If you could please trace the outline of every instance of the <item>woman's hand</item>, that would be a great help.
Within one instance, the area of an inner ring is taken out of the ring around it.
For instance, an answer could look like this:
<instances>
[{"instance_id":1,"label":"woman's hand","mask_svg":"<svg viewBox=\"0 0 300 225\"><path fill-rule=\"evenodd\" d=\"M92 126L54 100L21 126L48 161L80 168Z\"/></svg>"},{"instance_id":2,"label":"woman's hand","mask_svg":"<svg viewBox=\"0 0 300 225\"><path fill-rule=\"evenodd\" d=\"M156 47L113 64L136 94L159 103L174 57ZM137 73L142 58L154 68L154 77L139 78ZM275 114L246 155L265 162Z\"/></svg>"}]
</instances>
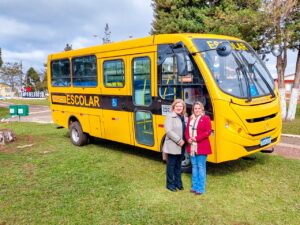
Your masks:
<instances>
[{"instance_id":1,"label":"woman's hand","mask_svg":"<svg viewBox=\"0 0 300 225\"><path fill-rule=\"evenodd\" d=\"M185 143L184 140L179 140L181 141L177 144L182 147Z\"/></svg>"},{"instance_id":2,"label":"woman's hand","mask_svg":"<svg viewBox=\"0 0 300 225\"><path fill-rule=\"evenodd\" d=\"M188 143L192 144L191 143L193 142L192 138L189 138Z\"/></svg>"}]
</instances>

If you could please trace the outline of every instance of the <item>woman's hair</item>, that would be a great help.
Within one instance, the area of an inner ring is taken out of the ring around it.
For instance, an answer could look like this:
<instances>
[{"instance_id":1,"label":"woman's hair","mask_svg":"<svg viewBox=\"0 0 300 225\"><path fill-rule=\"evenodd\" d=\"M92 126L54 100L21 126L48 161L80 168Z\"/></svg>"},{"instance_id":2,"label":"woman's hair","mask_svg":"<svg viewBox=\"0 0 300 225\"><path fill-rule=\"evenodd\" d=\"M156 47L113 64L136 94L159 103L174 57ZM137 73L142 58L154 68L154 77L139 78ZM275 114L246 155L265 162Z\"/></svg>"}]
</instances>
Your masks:
<instances>
[{"instance_id":1,"label":"woman's hair","mask_svg":"<svg viewBox=\"0 0 300 225\"><path fill-rule=\"evenodd\" d=\"M186 106L185 102L181 99L175 99L171 106L171 110L174 111L175 105L179 103L181 103L183 106L183 110L181 114L183 117L185 115L186 111Z\"/></svg>"},{"instance_id":2,"label":"woman's hair","mask_svg":"<svg viewBox=\"0 0 300 225\"><path fill-rule=\"evenodd\" d=\"M194 109L196 105L199 105L202 110L203 110L203 113L205 113L204 106L202 102L198 101L197 101L193 104L192 109L192 118L196 117L195 116L194 113Z\"/></svg>"}]
</instances>

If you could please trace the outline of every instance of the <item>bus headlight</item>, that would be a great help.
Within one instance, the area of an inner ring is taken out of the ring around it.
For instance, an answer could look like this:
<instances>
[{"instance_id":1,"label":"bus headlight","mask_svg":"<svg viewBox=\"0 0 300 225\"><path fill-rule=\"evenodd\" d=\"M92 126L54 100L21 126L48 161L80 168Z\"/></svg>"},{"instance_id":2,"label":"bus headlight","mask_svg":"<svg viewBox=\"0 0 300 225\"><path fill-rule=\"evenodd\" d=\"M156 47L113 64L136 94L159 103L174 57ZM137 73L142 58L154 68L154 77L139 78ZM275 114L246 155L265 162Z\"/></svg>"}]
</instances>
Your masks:
<instances>
[{"instance_id":1,"label":"bus headlight","mask_svg":"<svg viewBox=\"0 0 300 225\"><path fill-rule=\"evenodd\" d=\"M231 121L225 120L225 128L231 131L232 132L240 134L243 130L241 126Z\"/></svg>"}]
</instances>

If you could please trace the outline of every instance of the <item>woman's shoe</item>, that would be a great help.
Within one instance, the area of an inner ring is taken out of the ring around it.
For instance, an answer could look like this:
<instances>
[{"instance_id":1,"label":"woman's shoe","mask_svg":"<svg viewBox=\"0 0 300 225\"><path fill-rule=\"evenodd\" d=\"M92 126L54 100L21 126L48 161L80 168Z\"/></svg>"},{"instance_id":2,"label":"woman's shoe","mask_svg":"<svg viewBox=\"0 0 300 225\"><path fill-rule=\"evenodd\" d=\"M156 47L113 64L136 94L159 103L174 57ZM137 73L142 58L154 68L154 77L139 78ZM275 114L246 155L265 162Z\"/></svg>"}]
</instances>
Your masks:
<instances>
[{"instance_id":1,"label":"woman's shoe","mask_svg":"<svg viewBox=\"0 0 300 225\"><path fill-rule=\"evenodd\" d=\"M197 192L195 192L195 195L201 195L203 193Z\"/></svg>"},{"instance_id":2,"label":"woman's shoe","mask_svg":"<svg viewBox=\"0 0 300 225\"><path fill-rule=\"evenodd\" d=\"M194 193L197 192L191 189L190 192L190 193Z\"/></svg>"},{"instance_id":3,"label":"woman's shoe","mask_svg":"<svg viewBox=\"0 0 300 225\"><path fill-rule=\"evenodd\" d=\"M178 190L184 190L184 187L177 187Z\"/></svg>"},{"instance_id":4,"label":"woman's shoe","mask_svg":"<svg viewBox=\"0 0 300 225\"><path fill-rule=\"evenodd\" d=\"M177 191L176 188L166 188L169 190L173 192L176 192Z\"/></svg>"}]
</instances>

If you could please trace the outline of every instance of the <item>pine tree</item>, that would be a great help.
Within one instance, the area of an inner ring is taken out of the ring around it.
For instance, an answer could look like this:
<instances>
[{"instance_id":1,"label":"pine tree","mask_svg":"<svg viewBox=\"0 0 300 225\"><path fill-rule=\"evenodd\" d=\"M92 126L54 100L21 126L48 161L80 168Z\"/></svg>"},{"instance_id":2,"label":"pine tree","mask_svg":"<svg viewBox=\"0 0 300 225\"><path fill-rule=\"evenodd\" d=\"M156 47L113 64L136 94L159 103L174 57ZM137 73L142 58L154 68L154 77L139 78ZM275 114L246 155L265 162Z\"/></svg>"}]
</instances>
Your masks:
<instances>
[{"instance_id":1,"label":"pine tree","mask_svg":"<svg viewBox=\"0 0 300 225\"><path fill-rule=\"evenodd\" d=\"M30 67L27 72L26 75L26 87L31 87L34 92L37 88L37 86L40 82L40 79L39 75L33 67Z\"/></svg>"},{"instance_id":2,"label":"pine tree","mask_svg":"<svg viewBox=\"0 0 300 225\"><path fill-rule=\"evenodd\" d=\"M189 32L194 33L205 33L222 34L240 38L250 43L255 49L259 49L262 44L261 36L264 31L264 27L268 21L265 17L265 14L259 10L261 6L261 0L179 0L153 0L152 6L154 10L154 16L155 18L152 24L152 34L169 33L185 33Z\"/></svg>"},{"instance_id":3,"label":"pine tree","mask_svg":"<svg viewBox=\"0 0 300 225\"><path fill-rule=\"evenodd\" d=\"M110 37L111 33L108 23L106 23L104 33L104 37L102 38L103 44L107 44L112 42L111 41Z\"/></svg>"}]
</instances>

